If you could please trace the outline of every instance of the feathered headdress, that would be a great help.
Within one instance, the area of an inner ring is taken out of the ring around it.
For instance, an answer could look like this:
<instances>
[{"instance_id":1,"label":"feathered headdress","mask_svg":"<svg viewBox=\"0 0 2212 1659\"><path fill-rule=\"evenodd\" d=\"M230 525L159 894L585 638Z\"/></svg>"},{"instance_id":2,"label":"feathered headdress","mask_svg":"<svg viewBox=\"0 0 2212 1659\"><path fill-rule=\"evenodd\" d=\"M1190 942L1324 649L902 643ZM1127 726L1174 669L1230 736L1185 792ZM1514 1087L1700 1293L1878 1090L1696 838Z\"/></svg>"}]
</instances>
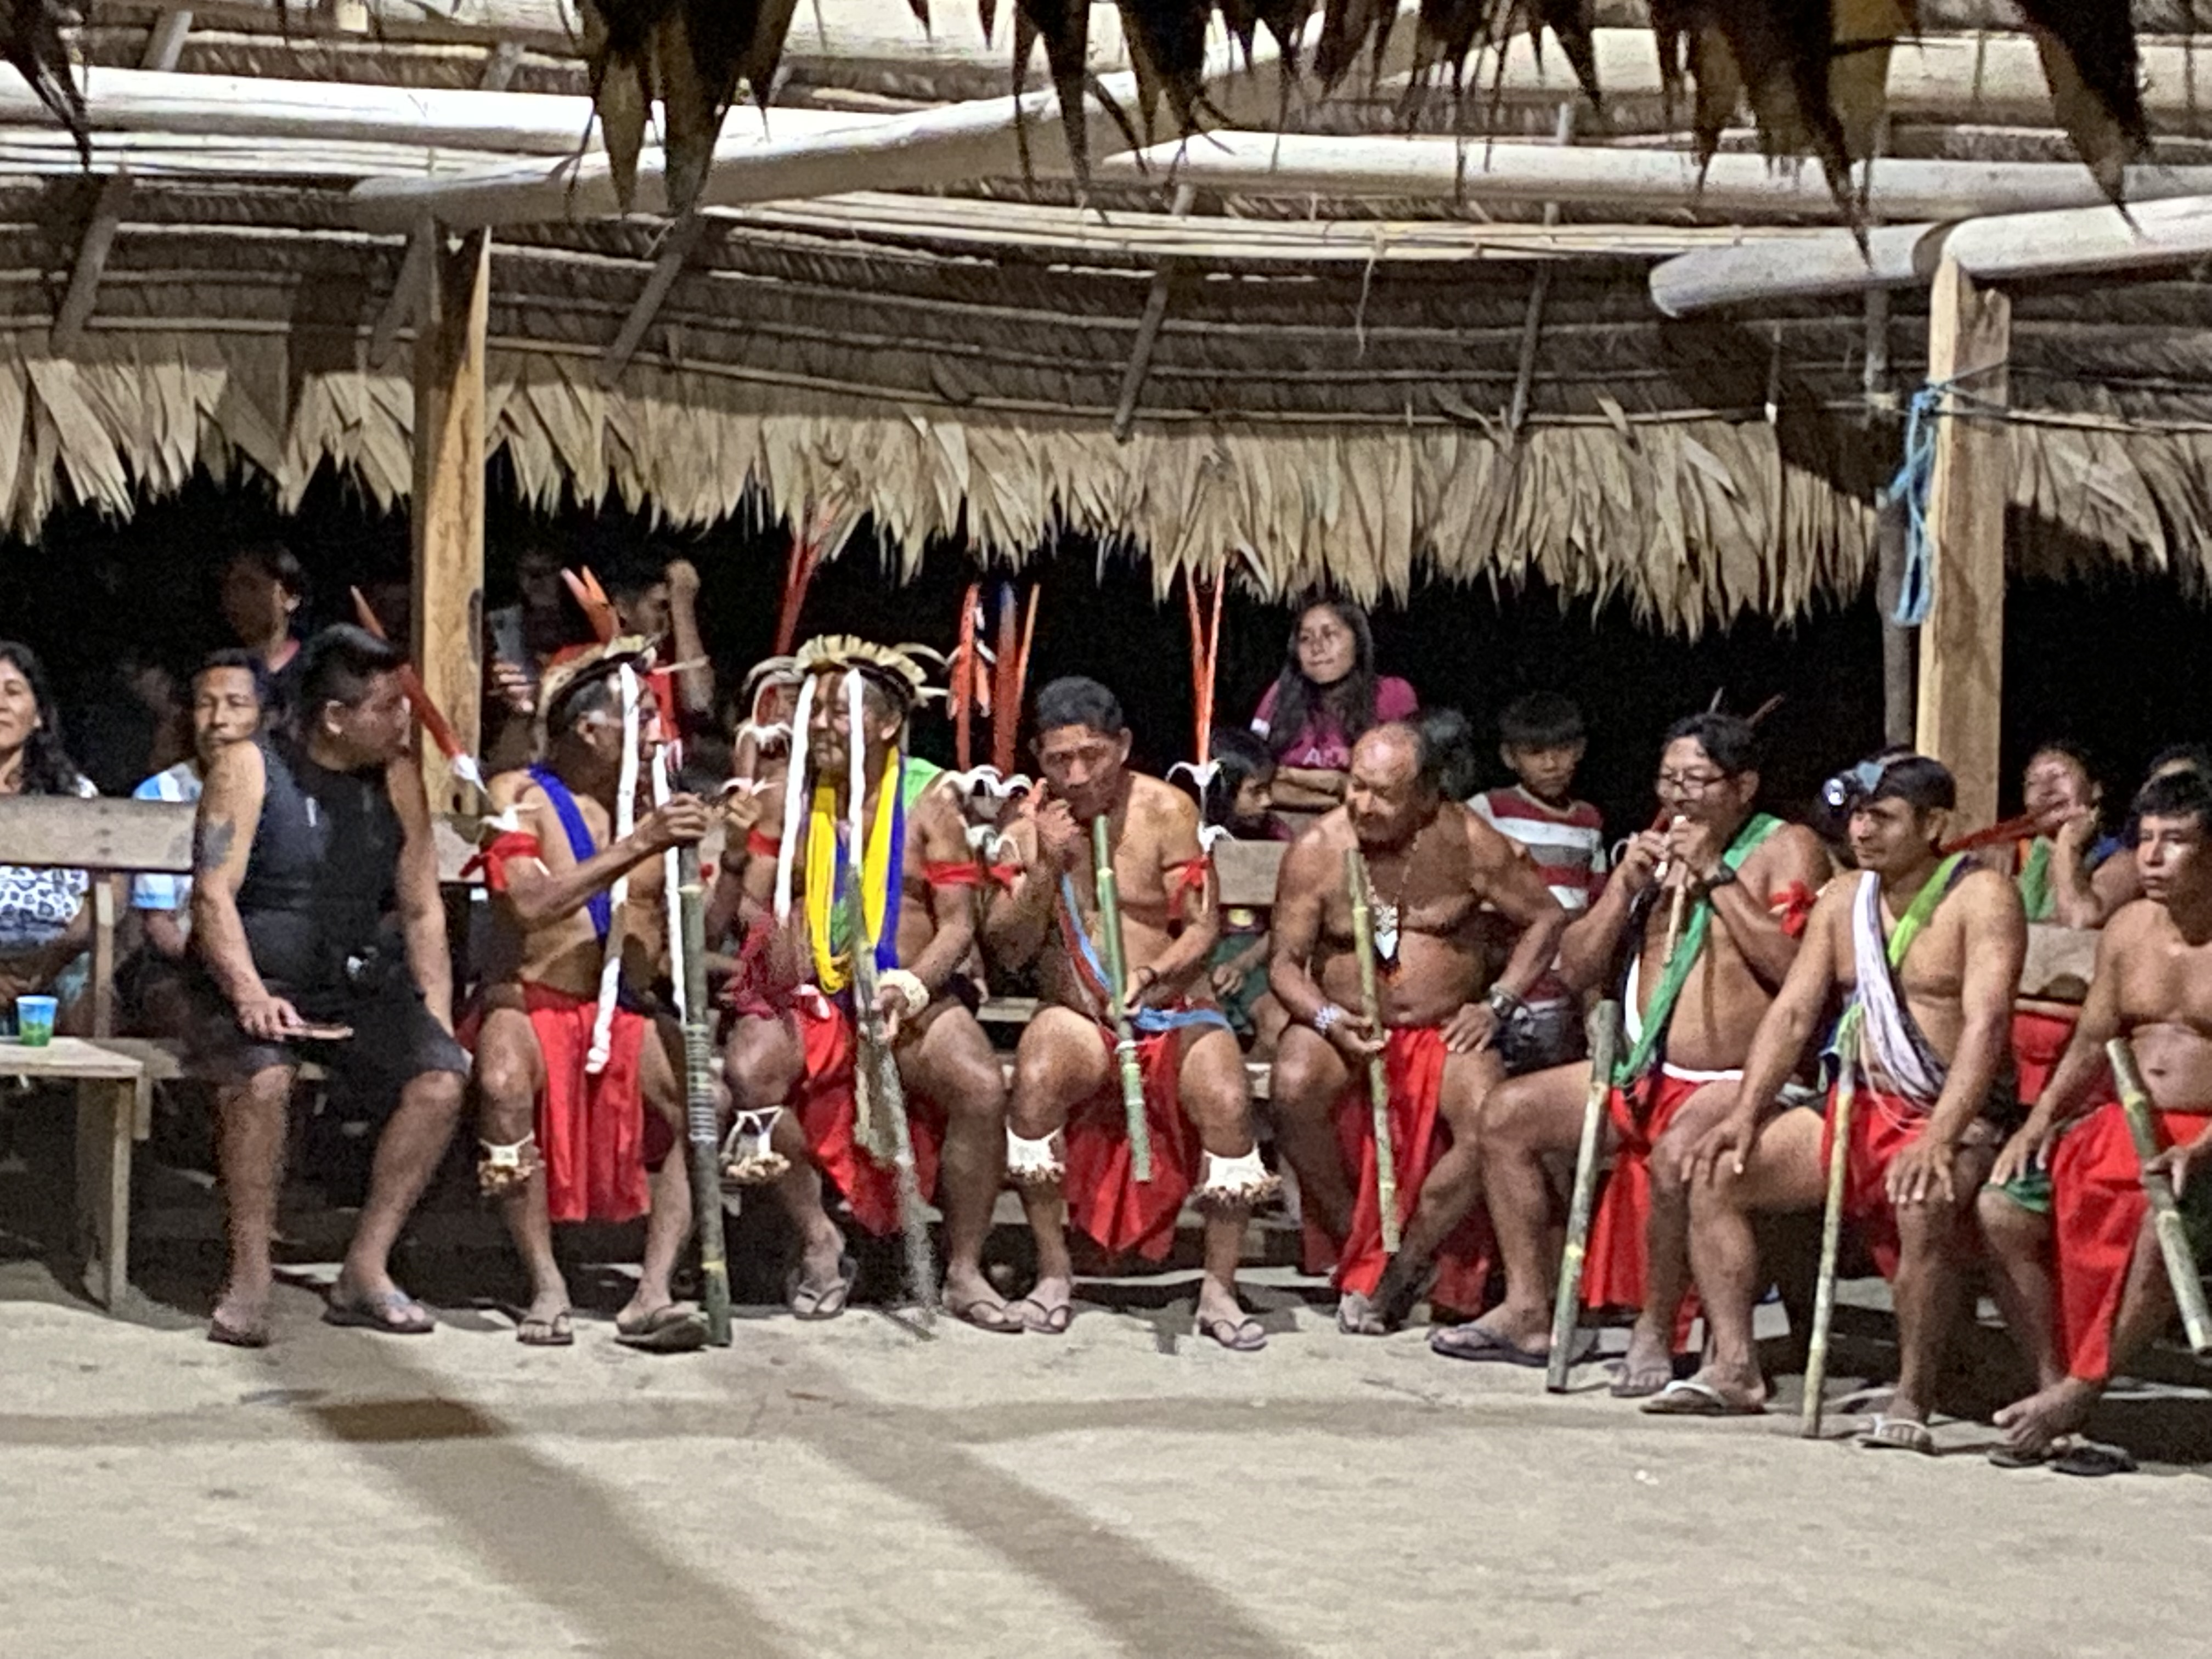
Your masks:
<instances>
[{"instance_id":1,"label":"feathered headdress","mask_svg":"<svg viewBox=\"0 0 2212 1659\"><path fill-rule=\"evenodd\" d=\"M538 746L542 754L550 739L550 716L559 702L581 681L617 672L626 664L643 674L652 667L652 643L641 636L625 635L557 659L544 670L540 680L536 714Z\"/></svg>"},{"instance_id":2,"label":"feathered headdress","mask_svg":"<svg viewBox=\"0 0 2212 1659\"><path fill-rule=\"evenodd\" d=\"M788 659L775 659L777 666L787 661L790 671L804 678L828 672L855 672L890 693L908 712L933 699L942 699L948 695L945 688L931 684L931 668L942 672L946 665L943 656L931 648L911 643L889 647L851 635L827 635L808 641Z\"/></svg>"}]
</instances>

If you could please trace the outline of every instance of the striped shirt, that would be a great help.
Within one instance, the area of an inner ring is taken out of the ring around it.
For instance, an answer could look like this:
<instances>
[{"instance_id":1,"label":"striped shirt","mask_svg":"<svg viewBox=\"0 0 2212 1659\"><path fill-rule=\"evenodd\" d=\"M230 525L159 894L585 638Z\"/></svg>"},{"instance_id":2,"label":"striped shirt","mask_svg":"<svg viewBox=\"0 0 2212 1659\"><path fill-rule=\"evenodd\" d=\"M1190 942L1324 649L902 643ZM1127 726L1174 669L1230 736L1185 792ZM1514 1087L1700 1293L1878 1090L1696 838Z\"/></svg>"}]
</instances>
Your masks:
<instances>
[{"instance_id":1,"label":"striped shirt","mask_svg":"<svg viewBox=\"0 0 2212 1659\"><path fill-rule=\"evenodd\" d=\"M1594 902L1603 885L1608 863L1601 814L1587 802L1573 801L1564 811L1549 807L1517 785L1495 789L1476 796L1467 804L1487 825L1527 848L1553 896L1571 918L1581 915ZM1529 1002L1538 1005L1565 999L1568 992L1552 973L1530 989Z\"/></svg>"}]
</instances>

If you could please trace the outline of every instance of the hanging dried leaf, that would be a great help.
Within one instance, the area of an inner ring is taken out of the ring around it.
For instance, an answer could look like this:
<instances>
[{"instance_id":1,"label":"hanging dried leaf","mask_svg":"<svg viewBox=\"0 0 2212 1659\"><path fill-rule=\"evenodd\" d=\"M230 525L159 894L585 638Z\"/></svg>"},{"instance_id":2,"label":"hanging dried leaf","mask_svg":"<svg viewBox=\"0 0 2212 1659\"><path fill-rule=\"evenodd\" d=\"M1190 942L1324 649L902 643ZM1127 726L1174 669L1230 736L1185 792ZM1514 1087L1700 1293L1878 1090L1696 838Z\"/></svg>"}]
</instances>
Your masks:
<instances>
[{"instance_id":1,"label":"hanging dried leaf","mask_svg":"<svg viewBox=\"0 0 2212 1659\"><path fill-rule=\"evenodd\" d=\"M1207 27L1212 15L1212 0L1116 0L1138 83L1141 121L1148 143L1155 137L1157 111L1164 98L1175 120L1177 136L1188 138L1200 130L1200 112L1219 114L1206 98L1204 85Z\"/></svg>"},{"instance_id":2,"label":"hanging dried leaf","mask_svg":"<svg viewBox=\"0 0 2212 1659\"><path fill-rule=\"evenodd\" d=\"M85 167L90 167L91 157L86 107L62 32L65 12L54 0L7 0L0 8L0 56L17 70L33 93L75 139Z\"/></svg>"},{"instance_id":3,"label":"hanging dried leaf","mask_svg":"<svg viewBox=\"0 0 2212 1659\"><path fill-rule=\"evenodd\" d=\"M1061 112L1063 131L1079 195L1087 197L1089 186L1088 120L1083 102L1086 88L1099 101L1134 149L1140 144L1126 114L1089 67L1089 0L1016 0L1012 86L1016 100L1015 134L1024 181L1034 181L1026 124L1019 101L1026 90L1028 66L1038 38L1044 41L1048 73Z\"/></svg>"},{"instance_id":4,"label":"hanging dried leaf","mask_svg":"<svg viewBox=\"0 0 2212 1659\"><path fill-rule=\"evenodd\" d=\"M674 0L581 0L581 46L588 67L588 88L611 166L611 179L621 209L628 212L634 203L636 167L653 94L653 35L661 19L673 8Z\"/></svg>"},{"instance_id":5,"label":"hanging dried leaf","mask_svg":"<svg viewBox=\"0 0 2212 1659\"><path fill-rule=\"evenodd\" d=\"M2080 155L2108 197L2117 203L2124 201L2126 167L2148 156L2150 137L2141 95L2139 54L2128 0L2018 0L2019 7L2037 44L2057 116Z\"/></svg>"}]
</instances>

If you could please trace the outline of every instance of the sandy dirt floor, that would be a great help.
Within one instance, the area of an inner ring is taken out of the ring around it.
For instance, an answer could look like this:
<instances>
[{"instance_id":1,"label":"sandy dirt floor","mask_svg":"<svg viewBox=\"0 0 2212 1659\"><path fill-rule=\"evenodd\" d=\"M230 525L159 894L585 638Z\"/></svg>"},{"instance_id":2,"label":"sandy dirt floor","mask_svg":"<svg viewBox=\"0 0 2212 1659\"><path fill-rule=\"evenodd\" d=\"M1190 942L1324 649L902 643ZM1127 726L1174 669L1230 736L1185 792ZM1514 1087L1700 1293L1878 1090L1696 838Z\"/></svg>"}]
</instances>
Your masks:
<instances>
[{"instance_id":1,"label":"sandy dirt floor","mask_svg":"<svg viewBox=\"0 0 2212 1659\"><path fill-rule=\"evenodd\" d=\"M1251 1296L1273 1334L1265 1354L1237 1358L1190 1340L1188 1273L1102 1289L1066 1338L997 1337L941 1322L927 1339L868 1309L824 1326L750 1316L727 1352L653 1358L610 1340L619 1284L592 1282L573 1350L526 1352L479 1291L508 1285L501 1255L417 1249L406 1271L448 1322L418 1340L325 1328L308 1283L279 1291L276 1346L245 1354L201 1340L214 1267L205 1210L149 1217L145 1294L118 1320L82 1304L0 1212L0 1642L9 1659L356 1659L592 1655L678 1659L1343 1656L2142 1656L2207 1652L2199 1582L2212 1540L2212 1492L2186 1461L2101 1482L1990 1468L1985 1426L1947 1423L1942 1458L1876 1453L1796 1438L1794 1416L1721 1425L1659 1424L1607 1397L1595 1365L1553 1400L1534 1373L1436 1359L1419 1333L1358 1342L1335 1335L1317 1285L1279 1267L1255 1273ZM2201 1459L2212 1400L2172 1386L2139 1389L2106 1413L2148 1455ZM1860 1306L1843 1326L1853 1367L1878 1369L1881 1320Z\"/></svg>"}]
</instances>

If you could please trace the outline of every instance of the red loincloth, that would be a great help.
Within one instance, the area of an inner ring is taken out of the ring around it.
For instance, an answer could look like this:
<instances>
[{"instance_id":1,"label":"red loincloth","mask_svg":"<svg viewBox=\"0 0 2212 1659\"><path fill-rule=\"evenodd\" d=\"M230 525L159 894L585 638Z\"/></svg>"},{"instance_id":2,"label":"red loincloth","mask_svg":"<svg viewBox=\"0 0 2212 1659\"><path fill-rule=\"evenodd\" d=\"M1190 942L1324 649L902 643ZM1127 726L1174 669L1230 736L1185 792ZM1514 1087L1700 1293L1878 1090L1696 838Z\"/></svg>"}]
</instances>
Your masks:
<instances>
[{"instance_id":1,"label":"red loincloth","mask_svg":"<svg viewBox=\"0 0 2212 1659\"><path fill-rule=\"evenodd\" d=\"M902 1227L896 1167L878 1162L856 1142L857 1106L854 1078L858 1044L853 1016L810 987L802 988L793 1005L804 1051L804 1073L787 1106L795 1113L816 1166L842 1193L856 1223L878 1237L896 1235ZM919 1190L926 1195L934 1189L941 1151L943 1119L915 1096L908 1095L908 1115Z\"/></svg>"},{"instance_id":2,"label":"red loincloth","mask_svg":"<svg viewBox=\"0 0 2212 1659\"><path fill-rule=\"evenodd\" d=\"M1650 1211L1650 1152L1690 1097L1711 1081L1676 1078L1662 1070L1649 1080L1649 1109L1638 1114L1626 1090L1615 1089L1608 1097L1607 1109L1621 1141L1591 1222L1583 1285L1583 1304L1590 1308L1617 1307L1641 1311L1648 1294L1647 1227ZM1684 1312L1677 1325L1686 1325L1690 1315Z\"/></svg>"},{"instance_id":3,"label":"red loincloth","mask_svg":"<svg viewBox=\"0 0 2212 1659\"><path fill-rule=\"evenodd\" d=\"M1422 1187L1451 1139L1439 1106L1445 1066L1450 1056L1439 1028L1400 1028L1388 1032L1384 1057L1389 1095L1395 1179L1401 1231L1417 1208ZM1371 1297L1389 1261L1382 1249L1371 1102L1364 1068L1337 1100L1336 1121L1340 1156L1353 1188L1354 1205L1348 1236L1340 1249L1334 1249L1310 1214L1303 1226L1307 1270L1322 1272L1334 1257L1333 1282L1338 1289ZM1486 1214L1479 1211L1460 1224L1437 1254L1437 1279L1428 1295L1432 1306L1469 1316L1485 1310L1491 1267L1491 1237Z\"/></svg>"},{"instance_id":4,"label":"red loincloth","mask_svg":"<svg viewBox=\"0 0 2212 1659\"><path fill-rule=\"evenodd\" d=\"M1845 1173L1844 1218L1854 1225L1884 1279L1894 1279L1899 1257L1899 1241L1895 1212L1887 1193L1887 1176L1892 1164L1926 1128L1929 1109L1902 1097L1869 1089L1863 1084L1856 1091ZM1832 1086L1820 1146L1821 1167L1825 1172L1832 1151L1835 1091Z\"/></svg>"},{"instance_id":5,"label":"red loincloth","mask_svg":"<svg viewBox=\"0 0 2212 1659\"><path fill-rule=\"evenodd\" d=\"M657 1167L672 1146L673 1133L659 1113L647 1109L641 1094L641 1056L644 1042L653 1039L653 1021L645 1015L618 1007L612 1013L608 1065L596 1076L586 1071L597 1011L597 1001L526 981L520 988L544 1065L545 1085L537 1103L535 1135L544 1172L548 1215L552 1223L628 1221L650 1208L648 1166Z\"/></svg>"},{"instance_id":6,"label":"red loincloth","mask_svg":"<svg viewBox=\"0 0 2212 1659\"><path fill-rule=\"evenodd\" d=\"M2051 1158L2052 1213L2058 1288L2058 1328L2070 1376L2095 1382L2107 1379L2112 1369L2111 1335L2148 1209L2138 1158L2122 1109L2116 1101L2106 1103L2062 1137ZM2191 1143L2212 1123L2212 1111L2156 1111L2154 1115L2160 1146Z\"/></svg>"},{"instance_id":7,"label":"red loincloth","mask_svg":"<svg viewBox=\"0 0 2212 1659\"><path fill-rule=\"evenodd\" d=\"M1115 1255L1133 1252L1152 1262L1164 1261L1170 1253L1178 1218L1196 1177L1202 1149L1195 1128L1188 1121L1180 1104L1181 1031L1139 1036L1137 1047L1152 1158L1152 1181L1138 1182L1132 1166L1118 1064L1112 1065L1109 1083L1071 1111L1064 1132L1066 1173L1062 1184L1071 1223L1083 1234ZM1115 1039L1111 1030L1100 1026L1099 1034L1111 1060Z\"/></svg>"},{"instance_id":8,"label":"red loincloth","mask_svg":"<svg viewBox=\"0 0 2212 1659\"><path fill-rule=\"evenodd\" d=\"M2018 1080L2018 1097L2022 1103L2032 1108L2050 1079L2073 1036L2078 1019L2078 1011L2069 1015L2016 1009L2012 1016L2010 1035Z\"/></svg>"}]
</instances>

